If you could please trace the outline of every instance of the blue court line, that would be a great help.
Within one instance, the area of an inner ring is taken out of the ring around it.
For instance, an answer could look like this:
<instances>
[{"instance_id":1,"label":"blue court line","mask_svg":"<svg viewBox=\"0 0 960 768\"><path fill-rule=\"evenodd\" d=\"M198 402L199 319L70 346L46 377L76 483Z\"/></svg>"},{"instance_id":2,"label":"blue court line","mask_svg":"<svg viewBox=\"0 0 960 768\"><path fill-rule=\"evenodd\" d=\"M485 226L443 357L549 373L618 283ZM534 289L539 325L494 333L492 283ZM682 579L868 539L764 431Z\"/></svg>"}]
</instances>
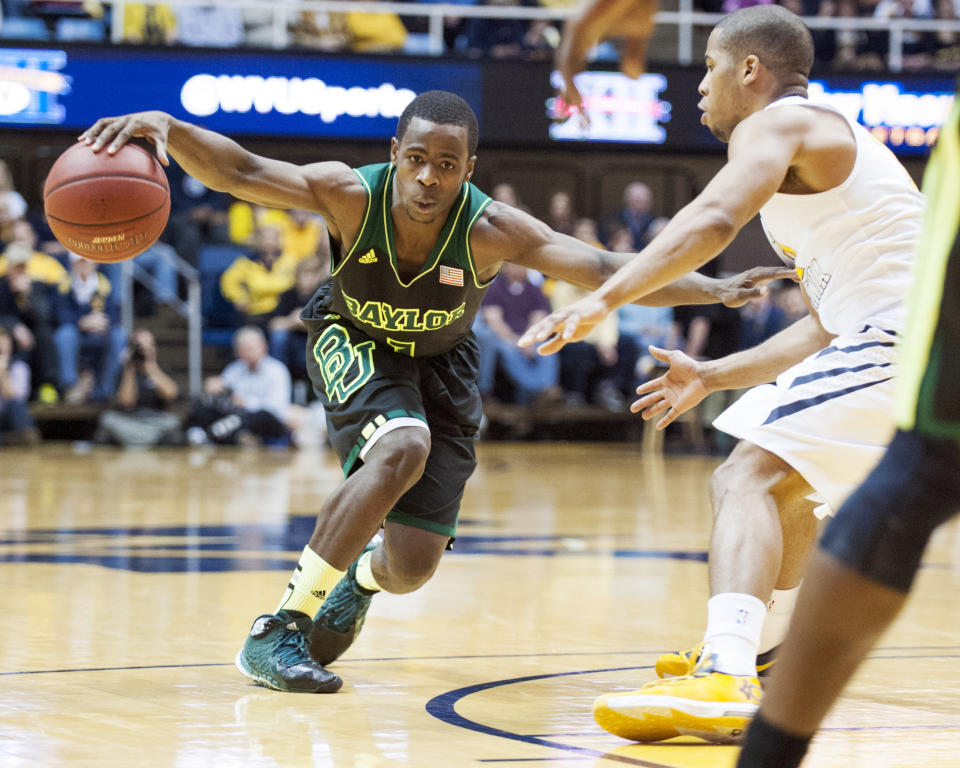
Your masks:
<instances>
[{"instance_id":1,"label":"blue court line","mask_svg":"<svg viewBox=\"0 0 960 768\"><path fill-rule=\"evenodd\" d=\"M669 765L562 743L535 736L515 733L483 724L464 717L455 711L455 706L460 699L477 692L514 684L565 676L652 669L652 665L599 669L535 675L477 684L458 689L439 695L428 701L425 707L428 714L451 725L487 735L539 746L575 753L581 756L602 759L650 768L675 768Z\"/></svg>"},{"instance_id":2,"label":"blue court line","mask_svg":"<svg viewBox=\"0 0 960 768\"><path fill-rule=\"evenodd\" d=\"M605 753L593 749L579 747L549 740L546 736L517 734L471 720L456 712L456 704L462 699L474 693L508 685L565 676L651 669L652 665L647 666L586 670L528 676L477 684L453 690L435 697L426 704L426 711L431 715L451 725L487 735L580 754L591 757L643 766L647 768L677 768L664 764L651 762L625 756ZM883 726L843 727L823 729L831 732L941 730L960 730L960 724L939 726ZM889 655L891 656L868 656L866 660L924 658L926 657ZM939 658L960 658L957 654L939 656ZM887 648L882 650L896 650L896 648Z\"/></svg>"}]
</instances>

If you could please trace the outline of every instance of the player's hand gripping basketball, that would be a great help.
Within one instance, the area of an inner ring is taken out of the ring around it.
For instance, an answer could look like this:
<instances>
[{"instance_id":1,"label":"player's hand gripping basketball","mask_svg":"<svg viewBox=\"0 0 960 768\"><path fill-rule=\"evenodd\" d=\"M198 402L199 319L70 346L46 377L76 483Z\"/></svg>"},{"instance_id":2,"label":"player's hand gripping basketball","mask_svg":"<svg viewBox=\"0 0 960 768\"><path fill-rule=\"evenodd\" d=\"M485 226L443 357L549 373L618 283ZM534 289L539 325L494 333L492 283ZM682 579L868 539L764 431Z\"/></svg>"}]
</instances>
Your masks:
<instances>
[{"instance_id":1,"label":"player's hand gripping basketball","mask_svg":"<svg viewBox=\"0 0 960 768\"><path fill-rule=\"evenodd\" d=\"M599 323L609 314L610 308L602 301L591 294L565 307L556 310L546 317L533 325L522 335L518 342L519 347L526 347L533 343L544 342L538 349L539 354L546 355L559 351L565 344L582 340Z\"/></svg>"},{"instance_id":2,"label":"player's hand gripping basketball","mask_svg":"<svg viewBox=\"0 0 960 768\"><path fill-rule=\"evenodd\" d=\"M631 404L630 410L635 413L639 412L644 420L649 420L661 414L665 414L656 424L657 430L662 430L684 412L696 406L710 393L701 377L700 364L696 361L678 350L668 351L651 346L649 349L652 356L661 362L669 364L669 368L664 375L640 385L636 391L638 395L644 395Z\"/></svg>"},{"instance_id":3,"label":"player's hand gripping basketball","mask_svg":"<svg viewBox=\"0 0 960 768\"><path fill-rule=\"evenodd\" d=\"M783 267L755 267L723 280L719 288L718 296L723 304L728 307L735 308L740 307L752 299L764 296L768 290L768 285L772 280L785 279L798 280L798 275L794 269Z\"/></svg>"},{"instance_id":4,"label":"player's hand gripping basketball","mask_svg":"<svg viewBox=\"0 0 960 768\"><path fill-rule=\"evenodd\" d=\"M158 158L163 165L170 165L166 151L167 139L172 119L170 115L160 111L148 111L113 117L102 118L78 137L78 141L91 145L93 151L98 153L105 145L109 154L114 154L133 137L143 137L153 144Z\"/></svg>"}]
</instances>

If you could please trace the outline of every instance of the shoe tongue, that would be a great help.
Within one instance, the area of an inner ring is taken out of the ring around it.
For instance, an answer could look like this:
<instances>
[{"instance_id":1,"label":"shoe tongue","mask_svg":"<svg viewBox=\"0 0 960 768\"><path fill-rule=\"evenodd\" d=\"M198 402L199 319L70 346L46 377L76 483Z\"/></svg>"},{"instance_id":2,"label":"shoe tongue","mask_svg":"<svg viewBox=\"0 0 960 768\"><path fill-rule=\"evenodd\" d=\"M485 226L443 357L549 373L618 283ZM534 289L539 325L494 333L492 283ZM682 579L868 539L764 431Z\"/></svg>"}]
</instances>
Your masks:
<instances>
[{"instance_id":1,"label":"shoe tongue","mask_svg":"<svg viewBox=\"0 0 960 768\"><path fill-rule=\"evenodd\" d=\"M289 610L284 609L279 611L276 615L283 621L287 630L298 630L302 632L309 632L312 625L312 619L307 615L299 611Z\"/></svg>"}]
</instances>

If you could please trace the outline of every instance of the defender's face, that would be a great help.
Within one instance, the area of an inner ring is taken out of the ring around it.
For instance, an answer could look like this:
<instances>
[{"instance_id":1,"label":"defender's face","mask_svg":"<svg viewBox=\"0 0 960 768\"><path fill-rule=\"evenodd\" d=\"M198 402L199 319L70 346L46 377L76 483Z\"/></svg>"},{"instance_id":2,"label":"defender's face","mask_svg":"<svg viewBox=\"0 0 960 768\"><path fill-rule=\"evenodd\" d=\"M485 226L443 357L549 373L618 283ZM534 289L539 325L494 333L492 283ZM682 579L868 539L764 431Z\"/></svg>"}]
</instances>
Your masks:
<instances>
[{"instance_id":1,"label":"defender's face","mask_svg":"<svg viewBox=\"0 0 960 768\"><path fill-rule=\"evenodd\" d=\"M464 126L437 124L416 116L409 122L401 143L393 139L391 145L391 160L396 168L394 194L394 204L399 204L409 219L419 223L426 223L445 218L460 192L462 184L471 177L476 158L468 156L468 129Z\"/></svg>"},{"instance_id":2,"label":"defender's face","mask_svg":"<svg viewBox=\"0 0 960 768\"><path fill-rule=\"evenodd\" d=\"M721 33L714 29L709 38L705 55L706 72L697 89L702 97L697 107L703 112L701 123L707 126L715 137L724 142L728 141L733 130L743 118L740 107L742 98L740 78L740 63L734 60L722 45Z\"/></svg>"}]
</instances>

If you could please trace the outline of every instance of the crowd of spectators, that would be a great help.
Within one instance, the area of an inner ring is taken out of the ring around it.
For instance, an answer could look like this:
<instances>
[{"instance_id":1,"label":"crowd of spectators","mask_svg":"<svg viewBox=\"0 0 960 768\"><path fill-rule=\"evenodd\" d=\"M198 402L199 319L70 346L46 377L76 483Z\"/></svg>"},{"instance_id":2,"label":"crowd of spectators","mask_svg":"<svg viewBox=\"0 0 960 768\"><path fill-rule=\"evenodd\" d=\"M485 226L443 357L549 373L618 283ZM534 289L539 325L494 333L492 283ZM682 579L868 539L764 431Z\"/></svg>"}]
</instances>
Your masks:
<instances>
[{"instance_id":1,"label":"crowd of spectators","mask_svg":"<svg viewBox=\"0 0 960 768\"><path fill-rule=\"evenodd\" d=\"M739 310L720 305L667 307L624 306L596 327L583 341L566 345L557 356L541 357L531 349L516 348L516 339L532 323L555 307L567 305L585 294L584 290L507 263L490 288L474 327L481 344L480 389L488 406L523 405L546 408L591 406L611 411L626 411L640 383L658 374L657 363L649 354L649 346L683 350L697 359L716 358L757 344L775 334L807 312L797 287L792 284L775 285L765 297L751 301ZM550 200L543 218L557 227L568 224L571 235L585 242L614 251L629 253L642 249L669 221L654 214L654 197L648 185L638 181L625 185L622 207L596 219L576 216L570 193L557 190ZM522 207L512 186L500 184L495 187L496 196ZM711 262L704 270L715 277L716 263Z\"/></svg>"},{"instance_id":2,"label":"crowd of spectators","mask_svg":"<svg viewBox=\"0 0 960 768\"><path fill-rule=\"evenodd\" d=\"M275 43L274 12L266 2L262 8L240 8L230 3L198 0L197 5L125 3L121 36L125 42L137 44L218 47L272 47ZM393 12L334 12L288 10L285 45L331 52L342 51L421 54L429 51L426 16L400 16ZM444 52L473 57L550 59L560 40L561 21L449 16L444 18ZM0 26L0 36L62 40L105 41L110 36L111 4L94 0L3 0L4 25ZM943 20L960 20L960 0L777 0L795 13L810 17ZM814 29L818 61L842 69L881 69L889 53L889 34L886 30L840 31ZM960 63L960 33L942 30L905 33L903 68L956 70ZM575 5L577 0L451 0L456 5L518 6L563 9ZM773 0L697 0L696 10L721 13ZM605 45L601 55L616 56L615 49ZM441 0L414 0L421 3L435 3Z\"/></svg>"},{"instance_id":3,"label":"crowd of spectators","mask_svg":"<svg viewBox=\"0 0 960 768\"><path fill-rule=\"evenodd\" d=\"M53 237L40 214L26 209L5 165L0 160L0 210L7 213L0 230L0 444L29 442L37 436L28 405L93 403L101 411L96 440L138 446L173 443L295 444L306 426L322 427L322 415L309 383L305 362L306 333L298 314L321 283L329 278L329 243L323 219L308 212L269 209L210 192L172 165L173 213L162 241L132 261L134 272L151 286L151 295L161 304L185 293L172 263L180 258L197 266L210 247L224 249L230 258L214 271L200 274L225 309L223 317L213 317L205 305L205 318L224 327L234 359L221 373L206 380L203 395L194 402L182 401L175 379L161 367L155 338L141 323L156 308L137 301L115 265L98 264L66 251ZM759 343L806 312L795 286L784 286L736 311L719 305L674 308L623 307L579 343L567 345L559 355L544 357L515 345L520 333L553 308L574 302L584 291L507 262L489 290L474 327L482 347L479 385L487 405L564 409L588 407L625 412L638 384L657 373L657 363L648 353L649 345L682 349L695 358L714 358ZM624 186L621 206L595 218L580 216L569 191L556 190L539 216L554 227L592 245L630 254L643 248L668 221L656 215L654 196L647 185L637 180ZM120 316L123 302L132 302L139 326L128 341ZM529 211L509 183L493 185L496 198Z\"/></svg>"}]
</instances>

